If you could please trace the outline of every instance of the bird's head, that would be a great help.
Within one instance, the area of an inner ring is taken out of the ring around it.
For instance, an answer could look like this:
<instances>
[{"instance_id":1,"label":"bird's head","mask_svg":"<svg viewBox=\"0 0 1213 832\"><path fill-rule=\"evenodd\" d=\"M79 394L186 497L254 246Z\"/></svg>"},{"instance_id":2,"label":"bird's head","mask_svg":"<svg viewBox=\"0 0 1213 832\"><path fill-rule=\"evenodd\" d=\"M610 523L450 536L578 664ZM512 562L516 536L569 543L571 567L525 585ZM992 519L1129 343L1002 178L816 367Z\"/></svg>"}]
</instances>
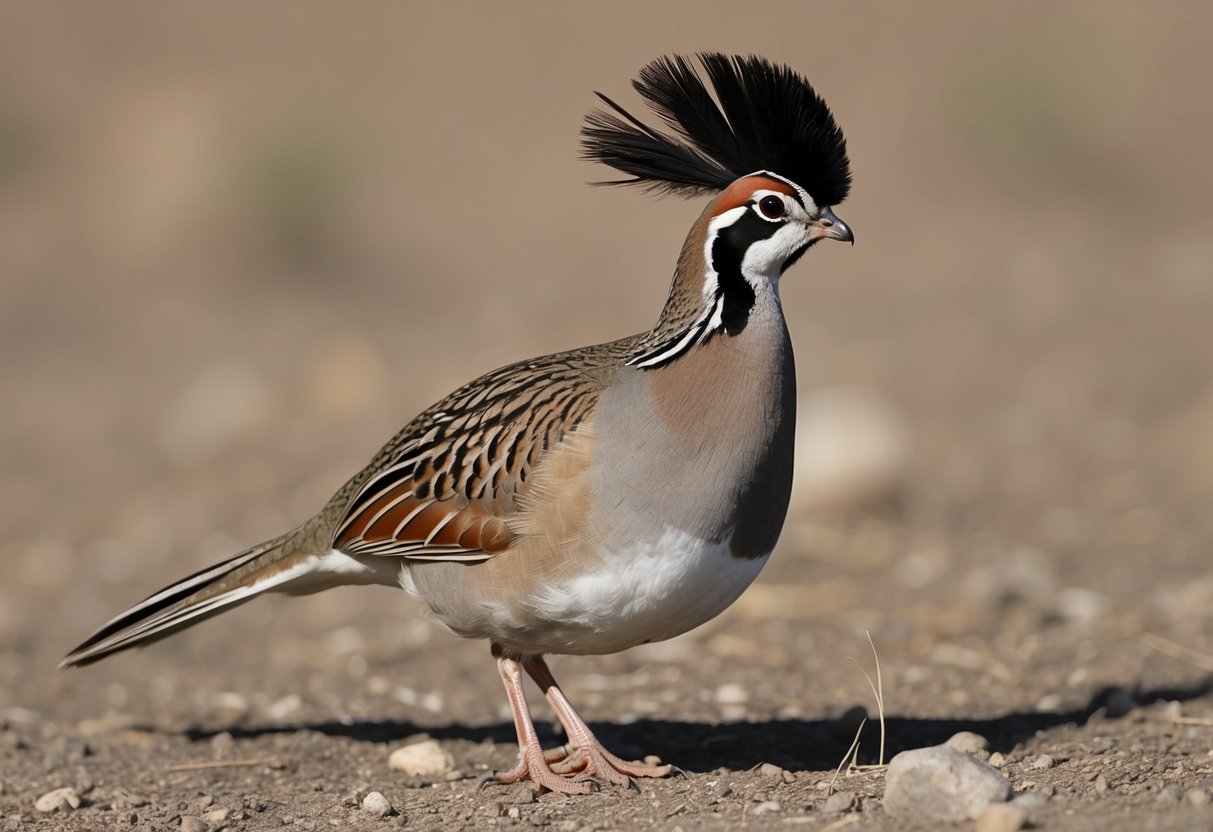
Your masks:
<instances>
[{"instance_id":1,"label":"bird's head","mask_svg":"<svg viewBox=\"0 0 1213 832\"><path fill-rule=\"evenodd\" d=\"M776 278L820 238L854 242L851 230L832 211L848 195L851 180L845 140L828 107L804 77L757 56L729 56L714 53L697 56L711 84L711 90L687 58L660 58L643 68L633 86L671 131L667 133L652 129L604 95L598 95L610 110L590 113L583 134L584 155L628 174L630 178L604 183L632 185L659 192L689 195L716 193L702 219L707 229L692 229L692 239L704 233L705 266L711 271L715 257L731 257L749 280L758 274Z\"/></svg>"}]
</instances>

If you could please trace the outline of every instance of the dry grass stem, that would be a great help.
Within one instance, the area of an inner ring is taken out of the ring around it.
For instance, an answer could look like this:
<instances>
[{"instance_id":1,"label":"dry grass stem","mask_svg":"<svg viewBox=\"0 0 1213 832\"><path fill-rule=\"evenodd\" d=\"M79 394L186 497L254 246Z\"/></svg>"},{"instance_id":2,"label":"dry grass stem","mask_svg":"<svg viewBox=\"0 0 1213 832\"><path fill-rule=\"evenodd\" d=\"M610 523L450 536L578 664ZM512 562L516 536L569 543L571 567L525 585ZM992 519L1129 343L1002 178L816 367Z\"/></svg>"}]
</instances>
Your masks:
<instances>
[{"instance_id":1,"label":"dry grass stem","mask_svg":"<svg viewBox=\"0 0 1213 832\"><path fill-rule=\"evenodd\" d=\"M1213 655L1206 654L1165 638L1154 633L1146 633L1141 636L1141 640L1146 646L1171 657L1191 664L1207 672L1213 673Z\"/></svg>"},{"instance_id":2,"label":"dry grass stem","mask_svg":"<svg viewBox=\"0 0 1213 832\"><path fill-rule=\"evenodd\" d=\"M875 661L877 679L875 683L865 669L852 657L847 657L863 674L867 681L877 703L880 731L880 738L878 762L875 766L864 767L856 765L855 768L883 768L884 764L886 741L886 729L882 674L878 654L869 631L864 631L868 639Z\"/></svg>"},{"instance_id":3,"label":"dry grass stem","mask_svg":"<svg viewBox=\"0 0 1213 832\"><path fill-rule=\"evenodd\" d=\"M860 736L867 721L866 717L860 723L850 746L839 763L827 789L827 796L834 794L834 785L843 768L844 764L851 760L851 764L847 767L849 772L854 762L858 752Z\"/></svg>"},{"instance_id":4,"label":"dry grass stem","mask_svg":"<svg viewBox=\"0 0 1213 832\"><path fill-rule=\"evenodd\" d=\"M1182 725L1205 726L1213 726L1213 718L1193 717L1177 716L1164 713L1152 713L1153 717L1175 724Z\"/></svg>"}]
</instances>

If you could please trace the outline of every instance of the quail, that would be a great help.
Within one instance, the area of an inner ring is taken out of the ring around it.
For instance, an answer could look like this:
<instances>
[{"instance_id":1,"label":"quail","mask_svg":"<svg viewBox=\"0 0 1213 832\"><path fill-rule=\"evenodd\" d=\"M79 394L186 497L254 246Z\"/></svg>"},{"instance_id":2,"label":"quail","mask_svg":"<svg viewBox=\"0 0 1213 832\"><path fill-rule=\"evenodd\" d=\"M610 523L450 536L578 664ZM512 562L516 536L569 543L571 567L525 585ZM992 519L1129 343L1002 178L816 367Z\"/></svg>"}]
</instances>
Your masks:
<instances>
[{"instance_id":1,"label":"quail","mask_svg":"<svg viewBox=\"0 0 1213 832\"><path fill-rule=\"evenodd\" d=\"M464 385L407 423L315 516L298 527L164 588L109 621L65 657L62 666L85 665L117 651L155 641L268 592L303 594L351 583L397 585L426 604L443 627L462 637L488 640L511 706L520 748L517 765L485 780L505 784L527 780L538 790L585 794L604 780L621 786L678 771L675 767L625 761L605 750L570 703L545 664L545 654L604 655L683 634L724 611L757 576L775 546L790 501L796 399L793 354L779 296L781 275L820 239L853 242L852 230L832 212L849 192L851 178L844 137L822 98L802 76L761 57L708 54L659 58L643 68L632 85L661 123L653 128L604 95L582 129L582 155L624 174L609 183L686 196L712 195L682 244L666 303L652 329L623 339L513 363ZM546 752L539 743L524 694L524 672L539 686L567 734L567 745Z\"/></svg>"}]
</instances>

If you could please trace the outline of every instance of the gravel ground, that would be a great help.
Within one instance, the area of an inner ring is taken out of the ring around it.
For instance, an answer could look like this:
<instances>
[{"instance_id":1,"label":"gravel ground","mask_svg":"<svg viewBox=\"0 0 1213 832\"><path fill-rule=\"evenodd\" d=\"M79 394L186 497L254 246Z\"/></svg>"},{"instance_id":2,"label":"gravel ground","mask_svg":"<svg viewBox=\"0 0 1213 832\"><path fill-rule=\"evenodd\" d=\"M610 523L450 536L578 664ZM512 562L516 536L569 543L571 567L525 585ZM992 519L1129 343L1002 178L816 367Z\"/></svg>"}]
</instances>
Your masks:
<instances>
[{"instance_id":1,"label":"gravel ground","mask_svg":"<svg viewBox=\"0 0 1213 832\"><path fill-rule=\"evenodd\" d=\"M148 4L57 12L48 4L0 3L0 434L0 829L249 829L940 829L924 798L906 815L885 800L890 758L967 732L979 778L997 770L1010 782L1010 807L954 823L981 829L1213 829L1213 369L1208 327L1213 305L1208 107L1207 7L1006 5L971 16L945 3L873 16L859 6L824 15L788 5L786 28L735 5L666 8L638 27L642 7L496 14L378 8L357 19L324 7L250 13ZM688 775L575 799L475 784L514 761L513 727L487 647L443 634L403 592L349 588L302 599L264 598L176 638L73 673L54 670L58 658L100 622L161 585L305 518L409 416L462 381L505 360L641 330L658 310L672 259L698 206L582 186L602 174L575 161L575 130L595 88L625 98L625 81L650 56L705 47L753 48L803 69L824 91L849 134L858 187L839 213L857 230L858 246L815 250L784 282L802 396L795 504L778 551L758 582L724 615L682 638L608 657L554 658L553 669L607 746L626 757L659 756ZM436 742L439 771L407 775L388 766L394 750ZM956 806L975 792L960 780L935 796ZM869 634L881 661L883 740ZM544 60L516 48L540 35Z\"/></svg>"}]
</instances>

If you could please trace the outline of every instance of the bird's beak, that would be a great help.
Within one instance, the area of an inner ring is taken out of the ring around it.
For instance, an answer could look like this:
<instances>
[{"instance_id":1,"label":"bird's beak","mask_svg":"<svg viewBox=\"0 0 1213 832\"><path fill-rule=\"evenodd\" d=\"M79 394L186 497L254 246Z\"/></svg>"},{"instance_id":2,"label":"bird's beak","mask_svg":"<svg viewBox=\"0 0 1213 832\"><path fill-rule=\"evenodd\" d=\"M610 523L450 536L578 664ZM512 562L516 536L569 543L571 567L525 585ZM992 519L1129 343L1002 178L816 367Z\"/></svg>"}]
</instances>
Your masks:
<instances>
[{"instance_id":1,"label":"bird's beak","mask_svg":"<svg viewBox=\"0 0 1213 832\"><path fill-rule=\"evenodd\" d=\"M849 226L834 214L830 207L822 208L819 217L809 223L810 235L813 239L820 239L825 238L837 240L854 244L854 236Z\"/></svg>"}]
</instances>

